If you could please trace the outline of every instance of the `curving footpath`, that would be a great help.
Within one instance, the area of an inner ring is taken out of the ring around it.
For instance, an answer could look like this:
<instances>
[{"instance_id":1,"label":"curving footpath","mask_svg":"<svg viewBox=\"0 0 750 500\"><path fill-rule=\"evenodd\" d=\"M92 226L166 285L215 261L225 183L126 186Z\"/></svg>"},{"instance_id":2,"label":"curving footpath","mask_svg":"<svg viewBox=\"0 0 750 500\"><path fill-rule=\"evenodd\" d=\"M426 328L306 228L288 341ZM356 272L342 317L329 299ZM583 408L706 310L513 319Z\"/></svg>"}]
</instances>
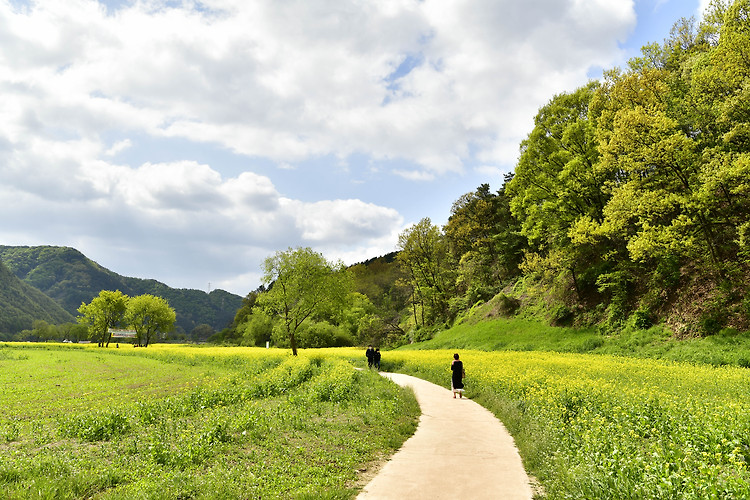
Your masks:
<instances>
[{"instance_id":1,"label":"curving footpath","mask_svg":"<svg viewBox=\"0 0 750 500\"><path fill-rule=\"evenodd\" d=\"M503 425L493 414L478 404L466 398L452 399L452 391L415 377L394 373L380 373L398 384L412 388L422 411L416 432L364 488L357 498L362 500L445 499L465 498L478 499L528 500L533 497L531 486L512 438Z\"/></svg>"}]
</instances>

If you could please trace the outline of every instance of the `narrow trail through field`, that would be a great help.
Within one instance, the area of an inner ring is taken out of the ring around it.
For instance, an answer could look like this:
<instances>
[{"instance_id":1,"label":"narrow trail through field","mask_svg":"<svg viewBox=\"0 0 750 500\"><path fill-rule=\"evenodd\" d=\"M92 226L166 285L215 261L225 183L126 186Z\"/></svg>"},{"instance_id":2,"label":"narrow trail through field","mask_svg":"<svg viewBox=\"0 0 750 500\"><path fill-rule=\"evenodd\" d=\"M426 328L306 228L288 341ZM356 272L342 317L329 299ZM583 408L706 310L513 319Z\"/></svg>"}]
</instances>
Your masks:
<instances>
[{"instance_id":1,"label":"narrow trail through field","mask_svg":"<svg viewBox=\"0 0 750 500\"><path fill-rule=\"evenodd\" d=\"M402 374L382 373L399 385L412 387L422 411L416 432L389 461L356 498L365 500L412 499L453 499L458 498L511 500L533 498L532 489L513 440L501 422L489 411L467 398L453 400L451 391L418 378Z\"/></svg>"}]
</instances>

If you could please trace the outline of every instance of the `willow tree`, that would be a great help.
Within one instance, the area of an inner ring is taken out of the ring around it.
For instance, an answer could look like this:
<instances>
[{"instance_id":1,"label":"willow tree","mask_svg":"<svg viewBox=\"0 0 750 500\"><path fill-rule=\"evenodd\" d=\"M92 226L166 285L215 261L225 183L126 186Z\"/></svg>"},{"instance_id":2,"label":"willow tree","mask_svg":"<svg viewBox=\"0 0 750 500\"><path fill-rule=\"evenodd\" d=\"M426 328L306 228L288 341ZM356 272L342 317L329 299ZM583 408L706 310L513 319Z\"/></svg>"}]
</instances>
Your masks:
<instances>
[{"instance_id":1,"label":"willow tree","mask_svg":"<svg viewBox=\"0 0 750 500\"><path fill-rule=\"evenodd\" d=\"M259 295L256 303L268 313L280 319L289 339L293 355L297 355L296 332L305 320L311 319L317 315L323 315L338 311L345 305L347 296L351 288L351 282L342 263L332 263L326 260L324 256L308 248L296 248L277 252L272 256L266 258L263 264L263 282L269 289Z\"/></svg>"}]
</instances>

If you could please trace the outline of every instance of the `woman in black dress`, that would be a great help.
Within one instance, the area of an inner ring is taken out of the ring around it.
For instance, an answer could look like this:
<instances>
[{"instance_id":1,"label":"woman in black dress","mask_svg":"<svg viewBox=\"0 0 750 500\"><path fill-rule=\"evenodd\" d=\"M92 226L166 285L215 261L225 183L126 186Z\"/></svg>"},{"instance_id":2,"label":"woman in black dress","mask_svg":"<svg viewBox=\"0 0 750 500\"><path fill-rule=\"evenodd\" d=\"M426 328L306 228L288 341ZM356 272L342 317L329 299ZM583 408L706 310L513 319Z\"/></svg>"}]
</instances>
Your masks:
<instances>
[{"instance_id":1,"label":"woman in black dress","mask_svg":"<svg viewBox=\"0 0 750 500\"><path fill-rule=\"evenodd\" d=\"M452 376L452 382L453 398L456 398L456 393L458 393L460 398L462 398L464 389L463 379L465 375L463 367L462 361L459 360L459 355L460 354L456 353L453 360L451 364Z\"/></svg>"}]
</instances>

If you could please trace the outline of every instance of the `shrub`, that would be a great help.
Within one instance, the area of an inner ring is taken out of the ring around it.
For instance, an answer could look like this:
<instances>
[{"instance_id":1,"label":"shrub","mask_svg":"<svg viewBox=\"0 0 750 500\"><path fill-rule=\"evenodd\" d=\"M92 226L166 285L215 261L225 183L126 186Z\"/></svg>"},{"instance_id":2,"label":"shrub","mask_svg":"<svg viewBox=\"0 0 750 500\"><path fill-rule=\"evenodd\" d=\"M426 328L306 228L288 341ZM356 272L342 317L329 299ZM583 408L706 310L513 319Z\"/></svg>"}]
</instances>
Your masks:
<instances>
[{"instance_id":1,"label":"shrub","mask_svg":"<svg viewBox=\"0 0 750 500\"><path fill-rule=\"evenodd\" d=\"M571 324L574 317L573 311L569 308L565 306L560 304L552 308L550 312L550 322L552 326L566 326Z\"/></svg>"},{"instance_id":2,"label":"shrub","mask_svg":"<svg viewBox=\"0 0 750 500\"><path fill-rule=\"evenodd\" d=\"M705 336L717 334L724 326L726 322L726 313L717 309L706 311L699 319L699 325L701 334Z\"/></svg>"},{"instance_id":3,"label":"shrub","mask_svg":"<svg viewBox=\"0 0 750 500\"><path fill-rule=\"evenodd\" d=\"M271 340L273 329L273 321L271 317L261 312L256 312L249 316L247 320L238 330L242 327L243 344L251 346L263 346L266 342Z\"/></svg>"},{"instance_id":4,"label":"shrub","mask_svg":"<svg viewBox=\"0 0 750 500\"><path fill-rule=\"evenodd\" d=\"M298 330L297 338L299 347L304 348L317 348L350 346L354 344L353 339L341 328L326 322L310 322Z\"/></svg>"},{"instance_id":5,"label":"shrub","mask_svg":"<svg viewBox=\"0 0 750 500\"><path fill-rule=\"evenodd\" d=\"M632 325L636 328L641 330L650 328L654 323L651 314L647 311L642 309L638 309L631 316Z\"/></svg>"},{"instance_id":6,"label":"shrub","mask_svg":"<svg viewBox=\"0 0 750 500\"><path fill-rule=\"evenodd\" d=\"M520 307L520 302L517 298L508 296L502 293L497 295L497 312L503 316L508 317L514 315Z\"/></svg>"}]
</instances>

